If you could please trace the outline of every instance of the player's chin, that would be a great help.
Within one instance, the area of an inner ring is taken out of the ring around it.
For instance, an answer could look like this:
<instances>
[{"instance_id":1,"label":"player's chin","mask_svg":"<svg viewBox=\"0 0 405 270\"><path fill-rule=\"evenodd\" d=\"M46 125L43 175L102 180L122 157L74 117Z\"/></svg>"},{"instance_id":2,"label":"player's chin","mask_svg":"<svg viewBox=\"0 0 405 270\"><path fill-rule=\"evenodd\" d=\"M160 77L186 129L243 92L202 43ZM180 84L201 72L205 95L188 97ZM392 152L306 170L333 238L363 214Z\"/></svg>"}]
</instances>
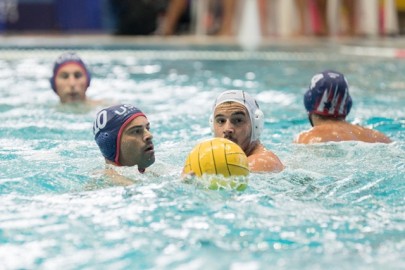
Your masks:
<instances>
[{"instance_id":1,"label":"player's chin","mask_svg":"<svg viewBox=\"0 0 405 270\"><path fill-rule=\"evenodd\" d=\"M145 155L142 161L139 165L140 167L145 168L146 168L152 165L155 161L155 157L154 153L148 153L148 155Z\"/></svg>"},{"instance_id":2,"label":"player's chin","mask_svg":"<svg viewBox=\"0 0 405 270\"><path fill-rule=\"evenodd\" d=\"M69 99L77 101L78 100L82 100L84 97L78 93L72 93L69 95Z\"/></svg>"},{"instance_id":3,"label":"player's chin","mask_svg":"<svg viewBox=\"0 0 405 270\"><path fill-rule=\"evenodd\" d=\"M64 98L66 104L67 103L78 103L84 101L84 98L82 96L78 95L69 95Z\"/></svg>"}]
</instances>

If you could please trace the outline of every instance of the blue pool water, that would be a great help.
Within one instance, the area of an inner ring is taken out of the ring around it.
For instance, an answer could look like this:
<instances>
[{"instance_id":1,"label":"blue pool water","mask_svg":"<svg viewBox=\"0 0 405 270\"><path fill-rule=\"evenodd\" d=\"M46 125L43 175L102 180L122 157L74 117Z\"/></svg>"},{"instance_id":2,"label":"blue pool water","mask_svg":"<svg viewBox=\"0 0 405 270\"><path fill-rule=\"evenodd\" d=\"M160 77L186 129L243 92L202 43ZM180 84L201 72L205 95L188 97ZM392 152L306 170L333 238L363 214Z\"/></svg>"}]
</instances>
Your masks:
<instances>
[{"instance_id":1,"label":"blue pool water","mask_svg":"<svg viewBox=\"0 0 405 270\"><path fill-rule=\"evenodd\" d=\"M353 55L337 46L299 47L267 47L256 53L242 52L233 47L198 47L194 48L99 46L97 47L0 49L0 269L403 269L405 265L405 183L405 61L400 59ZM228 190L213 191L181 182L179 175L186 157L196 142L211 136L208 121L212 102L218 93L231 88L245 89L257 97L266 118L262 142L277 154L286 166L286 170L278 174L251 174L248 189L243 192ZM127 187L106 186L100 173L105 164L92 136L92 121L99 108L61 106L48 84L53 60L66 49L77 51L88 63L93 74L92 84L88 92L90 98L135 104L148 115L155 142L157 161L151 168L152 173L139 175L134 168L123 168L120 172L138 181L134 185ZM324 69L335 69L347 74L354 103L348 120L382 131L395 142L389 145L348 142L305 146L292 144L294 137L309 126L302 102L302 96L313 74Z\"/></svg>"}]
</instances>

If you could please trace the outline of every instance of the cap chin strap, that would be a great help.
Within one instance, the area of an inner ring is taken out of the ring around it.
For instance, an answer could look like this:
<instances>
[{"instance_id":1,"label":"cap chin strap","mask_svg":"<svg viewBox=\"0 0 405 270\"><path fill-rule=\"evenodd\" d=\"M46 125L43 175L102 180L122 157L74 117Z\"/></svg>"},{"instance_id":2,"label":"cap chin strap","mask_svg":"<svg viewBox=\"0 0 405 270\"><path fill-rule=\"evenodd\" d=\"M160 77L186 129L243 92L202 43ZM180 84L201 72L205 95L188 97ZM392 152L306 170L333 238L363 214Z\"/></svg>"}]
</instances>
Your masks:
<instances>
[{"instance_id":1,"label":"cap chin strap","mask_svg":"<svg viewBox=\"0 0 405 270\"><path fill-rule=\"evenodd\" d=\"M311 116L313 114L309 113L308 115L308 119L312 127L314 126L313 123Z\"/></svg>"}]
</instances>

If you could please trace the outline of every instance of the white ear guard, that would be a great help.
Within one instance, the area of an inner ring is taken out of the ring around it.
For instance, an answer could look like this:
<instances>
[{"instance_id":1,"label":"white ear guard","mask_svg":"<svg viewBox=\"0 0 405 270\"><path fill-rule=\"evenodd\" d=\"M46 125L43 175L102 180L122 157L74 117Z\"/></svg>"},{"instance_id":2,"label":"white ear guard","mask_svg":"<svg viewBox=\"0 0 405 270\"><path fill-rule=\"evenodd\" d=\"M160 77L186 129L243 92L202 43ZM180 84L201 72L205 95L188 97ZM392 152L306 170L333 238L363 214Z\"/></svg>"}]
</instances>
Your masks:
<instances>
[{"instance_id":1,"label":"white ear guard","mask_svg":"<svg viewBox=\"0 0 405 270\"><path fill-rule=\"evenodd\" d=\"M256 109L254 115L254 119L253 123L252 123L254 127L252 129L252 136L251 141L255 141L259 139L264 127L264 116L263 112L259 109Z\"/></svg>"}]
</instances>

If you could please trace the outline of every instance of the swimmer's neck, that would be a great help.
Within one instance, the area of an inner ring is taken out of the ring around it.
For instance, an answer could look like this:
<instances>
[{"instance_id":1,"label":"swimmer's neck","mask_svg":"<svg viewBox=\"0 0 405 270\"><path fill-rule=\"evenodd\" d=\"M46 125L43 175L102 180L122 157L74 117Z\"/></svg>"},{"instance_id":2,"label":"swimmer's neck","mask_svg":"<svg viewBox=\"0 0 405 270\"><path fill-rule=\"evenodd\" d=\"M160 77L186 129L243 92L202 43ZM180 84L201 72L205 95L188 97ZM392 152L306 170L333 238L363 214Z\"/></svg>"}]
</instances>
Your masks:
<instances>
[{"instance_id":1,"label":"swimmer's neck","mask_svg":"<svg viewBox=\"0 0 405 270\"><path fill-rule=\"evenodd\" d=\"M122 165L121 165L109 160L105 158L105 168L108 169L113 169L115 167L127 167ZM144 172L145 174L145 168L139 168L138 166L138 171L143 174ZM136 163L135 165L137 165ZM131 165L130 167L132 167Z\"/></svg>"},{"instance_id":2,"label":"swimmer's neck","mask_svg":"<svg viewBox=\"0 0 405 270\"><path fill-rule=\"evenodd\" d=\"M251 142L249 146L246 150L245 153L247 157L248 157L253 154L254 154L259 150L263 149L264 147L260 142L258 139L257 141L255 141Z\"/></svg>"},{"instance_id":3,"label":"swimmer's neck","mask_svg":"<svg viewBox=\"0 0 405 270\"><path fill-rule=\"evenodd\" d=\"M117 164L116 163L105 158L105 164L106 168L112 168L112 166L119 166L121 165Z\"/></svg>"},{"instance_id":4,"label":"swimmer's neck","mask_svg":"<svg viewBox=\"0 0 405 270\"><path fill-rule=\"evenodd\" d=\"M336 117L338 118L332 117L326 117L313 114L314 115L311 115L312 122L314 127L316 126L334 124L340 124L347 123L344 117Z\"/></svg>"}]
</instances>

